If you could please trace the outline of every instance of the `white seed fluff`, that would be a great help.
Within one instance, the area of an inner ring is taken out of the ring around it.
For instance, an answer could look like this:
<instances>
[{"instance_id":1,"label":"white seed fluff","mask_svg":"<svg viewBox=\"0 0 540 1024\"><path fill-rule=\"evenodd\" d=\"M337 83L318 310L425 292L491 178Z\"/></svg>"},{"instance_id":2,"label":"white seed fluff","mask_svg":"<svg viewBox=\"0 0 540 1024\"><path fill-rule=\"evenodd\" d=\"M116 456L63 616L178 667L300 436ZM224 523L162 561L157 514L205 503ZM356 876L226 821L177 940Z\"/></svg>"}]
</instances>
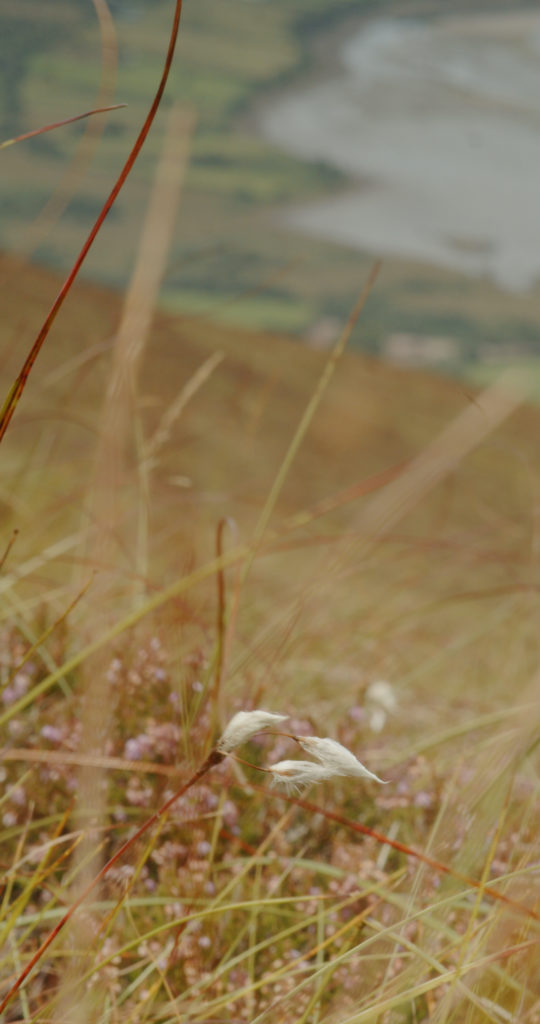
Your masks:
<instances>
[{"instance_id":1,"label":"white seed fluff","mask_svg":"<svg viewBox=\"0 0 540 1024\"><path fill-rule=\"evenodd\" d=\"M286 720L288 716L260 710L242 711L235 714L226 727L216 746L220 753L227 754L237 747L244 743L257 733L271 727L275 727Z\"/></svg>"},{"instance_id":2,"label":"white seed fluff","mask_svg":"<svg viewBox=\"0 0 540 1024\"><path fill-rule=\"evenodd\" d=\"M350 776L367 778L383 784L385 782L366 768L351 751L337 741L330 738L322 738L314 736L309 737L297 736L297 741L304 750L311 755L332 775Z\"/></svg>"},{"instance_id":3,"label":"white seed fluff","mask_svg":"<svg viewBox=\"0 0 540 1024\"><path fill-rule=\"evenodd\" d=\"M365 696L365 704L368 715L369 727L374 732L381 732L385 725L388 717L396 712L397 702L394 690L390 683L384 680L379 680L374 682L367 688Z\"/></svg>"},{"instance_id":4,"label":"white seed fluff","mask_svg":"<svg viewBox=\"0 0 540 1024\"><path fill-rule=\"evenodd\" d=\"M330 772L322 765L307 761L299 760L285 760L269 766L269 770L272 774L272 785L286 789L284 790L289 793L297 793L304 787L330 777Z\"/></svg>"}]
</instances>

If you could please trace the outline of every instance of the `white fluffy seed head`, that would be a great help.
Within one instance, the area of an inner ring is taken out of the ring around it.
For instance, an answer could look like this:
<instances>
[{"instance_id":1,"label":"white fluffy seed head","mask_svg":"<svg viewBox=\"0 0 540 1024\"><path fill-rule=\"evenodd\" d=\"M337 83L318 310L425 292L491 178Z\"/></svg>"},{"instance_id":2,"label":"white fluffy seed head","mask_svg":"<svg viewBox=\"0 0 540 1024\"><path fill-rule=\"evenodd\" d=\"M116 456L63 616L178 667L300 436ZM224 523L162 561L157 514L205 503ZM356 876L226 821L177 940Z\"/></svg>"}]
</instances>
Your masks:
<instances>
[{"instance_id":1,"label":"white fluffy seed head","mask_svg":"<svg viewBox=\"0 0 540 1024\"><path fill-rule=\"evenodd\" d=\"M297 741L303 749L317 759L320 765L331 775L351 776L367 778L384 784L380 778L366 768L361 763L350 750L337 741L330 738L296 736Z\"/></svg>"},{"instance_id":2,"label":"white fluffy seed head","mask_svg":"<svg viewBox=\"0 0 540 1024\"><path fill-rule=\"evenodd\" d=\"M379 680L374 682L367 688L365 696L365 703L368 714L369 727L374 732L380 732L385 726L388 716L396 712L397 702L394 690L390 683L384 680Z\"/></svg>"},{"instance_id":3,"label":"white fluffy seed head","mask_svg":"<svg viewBox=\"0 0 540 1024\"><path fill-rule=\"evenodd\" d=\"M397 705L397 701L394 689L390 683L385 680L377 680L369 685L365 695L366 701L378 705L388 713L393 713L396 709Z\"/></svg>"},{"instance_id":4,"label":"white fluffy seed head","mask_svg":"<svg viewBox=\"0 0 540 1024\"><path fill-rule=\"evenodd\" d=\"M287 716L260 710L242 711L235 714L226 727L216 746L220 753L227 754L237 747L244 743L257 733L271 727L276 727L288 718Z\"/></svg>"},{"instance_id":5,"label":"white fluffy seed head","mask_svg":"<svg viewBox=\"0 0 540 1024\"><path fill-rule=\"evenodd\" d=\"M299 760L284 760L270 766L268 770L272 773L272 784L277 787L282 788L289 793L297 793L304 787L321 781L329 777L331 773L322 765L307 761Z\"/></svg>"}]
</instances>

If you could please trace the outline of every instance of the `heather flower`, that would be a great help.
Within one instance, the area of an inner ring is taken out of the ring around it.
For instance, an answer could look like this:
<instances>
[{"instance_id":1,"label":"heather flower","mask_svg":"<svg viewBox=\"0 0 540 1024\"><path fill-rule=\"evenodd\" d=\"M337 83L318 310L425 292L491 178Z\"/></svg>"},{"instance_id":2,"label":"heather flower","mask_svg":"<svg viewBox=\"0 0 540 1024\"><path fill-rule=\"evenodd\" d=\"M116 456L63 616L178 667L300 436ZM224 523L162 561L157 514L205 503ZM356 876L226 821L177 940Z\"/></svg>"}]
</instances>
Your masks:
<instances>
[{"instance_id":1,"label":"heather flower","mask_svg":"<svg viewBox=\"0 0 540 1024\"><path fill-rule=\"evenodd\" d=\"M181 730L174 722L161 722L150 721L147 726L147 735L154 752L160 757L169 762L174 762L181 739Z\"/></svg>"},{"instance_id":2,"label":"heather flower","mask_svg":"<svg viewBox=\"0 0 540 1024\"><path fill-rule=\"evenodd\" d=\"M42 738L51 742L54 743L60 744L64 737L64 730L58 727L50 724L46 724L41 729L41 734Z\"/></svg>"},{"instance_id":3,"label":"heather flower","mask_svg":"<svg viewBox=\"0 0 540 1024\"><path fill-rule=\"evenodd\" d=\"M320 764L302 760L283 760L270 766L268 770L272 775L272 785L283 787L287 793L298 793L302 787L324 780L334 774L327 768Z\"/></svg>"},{"instance_id":4,"label":"heather flower","mask_svg":"<svg viewBox=\"0 0 540 1024\"><path fill-rule=\"evenodd\" d=\"M147 734L143 733L135 737L132 737L126 740L124 748L124 758L131 761L143 760L151 756L153 752L153 746L152 739Z\"/></svg>"},{"instance_id":5,"label":"heather flower","mask_svg":"<svg viewBox=\"0 0 540 1024\"><path fill-rule=\"evenodd\" d=\"M248 711L241 711L234 715L227 726L216 746L218 751L223 754L227 754L248 740L257 733L273 726L277 726L288 718L287 716L260 710Z\"/></svg>"},{"instance_id":6,"label":"heather flower","mask_svg":"<svg viewBox=\"0 0 540 1024\"><path fill-rule=\"evenodd\" d=\"M360 777L367 778L382 783L381 779L362 765L352 752L337 741L329 738L322 738L313 736L309 737L296 736L296 740L305 751L312 755L327 772L329 776L334 775Z\"/></svg>"},{"instance_id":7,"label":"heather flower","mask_svg":"<svg viewBox=\"0 0 540 1024\"><path fill-rule=\"evenodd\" d=\"M22 672L17 672L13 679L13 687L17 698L24 696L29 688L30 683L30 679L28 675Z\"/></svg>"},{"instance_id":8,"label":"heather flower","mask_svg":"<svg viewBox=\"0 0 540 1024\"><path fill-rule=\"evenodd\" d=\"M17 785L12 788L8 794L8 798L15 806L22 807L26 805L27 800L27 796L24 787L20 785Z\"/></svg>"}]
</instances>

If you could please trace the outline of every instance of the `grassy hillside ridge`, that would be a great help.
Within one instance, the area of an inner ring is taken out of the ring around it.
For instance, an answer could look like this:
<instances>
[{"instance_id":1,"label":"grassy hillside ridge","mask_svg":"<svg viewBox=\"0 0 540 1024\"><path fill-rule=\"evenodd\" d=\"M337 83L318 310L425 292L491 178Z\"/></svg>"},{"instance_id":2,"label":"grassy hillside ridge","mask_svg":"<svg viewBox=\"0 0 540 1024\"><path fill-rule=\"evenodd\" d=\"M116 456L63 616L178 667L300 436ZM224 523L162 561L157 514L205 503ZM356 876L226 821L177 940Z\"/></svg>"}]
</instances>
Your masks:
<instances>
[{"instance_id":1,"label":"grassy hillside ridge","mask_svg":"<svg viewBox=\"0 0 540 1024\"><path fill-rule=\"evenodd\" d=\"M179 425L181 450L168 445L167 462L180 460L186 474L196 471L201 486L210 478L240 494L245 473L247 491L263 494L303 406L317 380L327 356L284 336L248 332L203 318L174 316L157 312L141 376L144 388L139 401L150 434L163 412L204 360L215 351L224 353L223 363L185 412ZM475 397L458 382L419 371L405 371L350 350L312 426L300 464L305 466L306 499L311 502L349 482L411 457ZM58 446L77 453L78 460L92 457L96 421L122 302L117 293L87 283L77 285L61 314L46 345L11 432L9 447L17 451L30 437L38 415ZM0 267L7 301L1 328L3 377L5 388L60 282L53 272L5 257ZM516 438L532 459L537 411L530 408L521 410L503 432L500 444L510 449ZM477 480L477 488L490 487L490 471ZM362 320L354 333L362 337Z\"/></svg>"},{"instance_id":2,"label":"grassy hillside ridge","mask_svg":"<svg viewBox=\"0 0 540 1024\"><path fill-rule=\"evenodd\" d=\"M248 537L305 405L316 384L327 356L280 336L251 334L196 318L171 317L158 312L142 370L120 493L126 536L132 536L140 511L137 436L151 438L162 416L207 358L218 351L224 359L186 406L160 452L149 501L151 577L157 586L172 551L185 558L185 548L211 553L216 522L224 515L234 516L242 536ZM20 526L19 550L33 553L81 526L89 481L92 477L104 393L110 368L111 348L121 309L116 293L79 283L58 320L14 420L4 450L9 469L3 483L6 514L13 494L17 512L5 521ZM475 398L473 394L452 380L390 367L350 350L314 419L278 505L275 523L415 456ZM430 564L429 545L421 555L413 546L426 534L444 559L445 543L462 551L451 571L464 574L457 590L471 588L466 571L480 557L486 578L497 584L519 579L535 532L531 494L539 410L524 407L427 497L397 530L411 535L415 558ZM4 260L2 268L8 304L2 323L3 389L58 283L52 272ZM340 531L353 529L361 508L355 504L339 507L307 530L338 536ZM427 572L414 581L420 593L438 593L446 574ZM288 556L289 566L297 559L300 573L310 573L310 556L301 550ZM123 573L135 572L135 554L123 552ZM492 563L486 554L492 549L501 551ZM36 501L45 511L36 521Z\"/></svg>"}]
</instances>

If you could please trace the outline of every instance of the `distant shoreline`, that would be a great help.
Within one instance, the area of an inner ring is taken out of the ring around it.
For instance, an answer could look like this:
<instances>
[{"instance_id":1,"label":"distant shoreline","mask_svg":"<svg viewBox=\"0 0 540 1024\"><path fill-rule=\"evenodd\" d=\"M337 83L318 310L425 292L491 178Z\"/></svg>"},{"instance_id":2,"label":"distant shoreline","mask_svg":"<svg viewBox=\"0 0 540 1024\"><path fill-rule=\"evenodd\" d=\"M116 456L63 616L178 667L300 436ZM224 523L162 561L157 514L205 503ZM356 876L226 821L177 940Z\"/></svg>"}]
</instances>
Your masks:
<instances>
[{"instance_id":1,"label":"distant shoreline","mask_svg":"<svg viewBox=\"0 0 540 1024\"><path fill-rule=\"evenodd\" d=\"M305 30L307 38L303 45L303 57L295 68L287 72L283 80L277 80L272 86L265 85L265 92L256 94L246 110L239 117L240 124L258 132L256 127L259 113L301 85L306 87L331 75L341 69L340 52L342 44L353 32L357 32L363 25L380 18L410 19L420 17L424 19L455 18L463 17L468 21L478 17L508 17L511 13L517 17L538 11L537 0L518 0L514 3L503 0L471 0L456 0L451 11L439 0L412 0L408 3L397 1L381 7L377 4L363 10L342 12L331 16L331 25L323 28L320 24L308 25Z\"/></svg>"},{"instance_id":2,"label":"distant shoreline","mask_svg":"<svg viewBox=\"0 0 540 1024\"><path fill-rule=\"evenodd\" d=\"M318 25L308 26L306 32L307 38L303 46L303 58L293 70L287 72L284 78L256 93L246 109L239 115L238 124L261 138L262 134L258 123L267 110L289 95L291 91L324 81L342 70L340 55L342 46L346 39L374 20L385 18L408 19L420 17L424 19L463 18L469 22L477 18L508 18L512 13L517 18L539 11L536 0L518 0L514 3L503 0L499 2L491 0L457 0L451 12L438 0L411 0L407 4L397 1L381 8L378 4L362 11L344 12L333 17L329 28ZM344 188L350 185L354 186L354 179L344 180Z\"/></svg>"},{"instance_id":3,"label":"distant shoreline","mask_svg":"<svg viewBox=\"0 0 540 1024\"><path fill-rule=\"evenodd\" d=\"M539 257L531 236L531 210L537 209L534 169L540 162L540 144L535 126L540 122L540 11L530 6L490 8L444 12L430 4L400 6L398 18L387 8L378 16L349 20L325 39L317 74L312 73L259 106L256 128L268 142L304 161L329 165L341 175L343 186L309 202L295 202L276 214L288 228L366 253L420 262L491 279L507 289L529 288L540 275Z\"/></svg>"}]
</instances>

